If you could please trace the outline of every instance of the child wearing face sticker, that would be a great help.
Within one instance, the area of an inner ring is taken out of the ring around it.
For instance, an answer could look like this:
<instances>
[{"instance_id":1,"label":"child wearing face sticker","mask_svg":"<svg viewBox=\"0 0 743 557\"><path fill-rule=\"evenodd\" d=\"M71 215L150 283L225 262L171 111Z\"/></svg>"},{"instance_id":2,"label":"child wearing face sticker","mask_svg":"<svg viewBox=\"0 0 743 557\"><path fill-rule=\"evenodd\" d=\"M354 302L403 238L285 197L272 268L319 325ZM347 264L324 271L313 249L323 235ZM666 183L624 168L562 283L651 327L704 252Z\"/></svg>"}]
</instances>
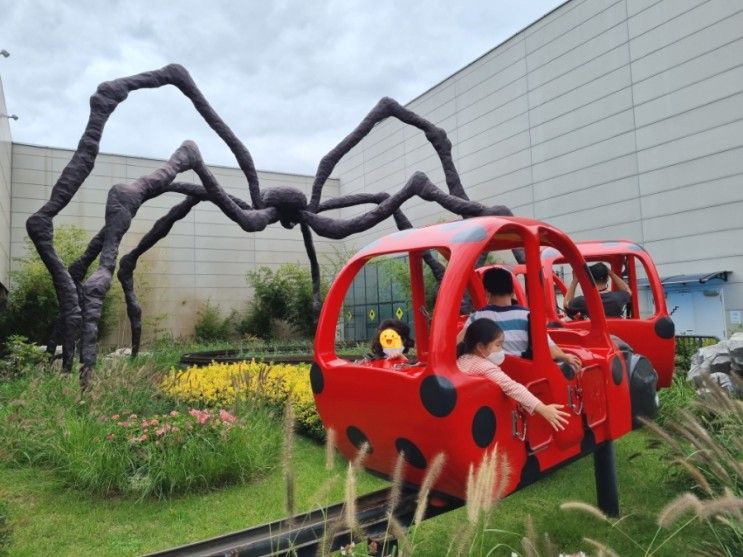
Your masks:
<instances>
[{"instance_id":1,"label":"child wearing face sticker","mask_svg":"<svg viewBox=\"0 0 743 557\"><path fill-rule=\"evenodd\" d=\"M467 329L463 341L457 346L457 365L460 371L469 375L477 375L486 377L496 383L506 395L516 401L530 414L536 413L545 418L555 430L563 430L568 421L569 414L562 410L563 404L544 404L523 385L513 380L498 367L504 362L505 354L502 348L504 337L503 331L493 320L486 318L481 318L473 321Z\"/></svg>"},{"instance_id":2,"label":"child wearing face sticker","mask_svg":"<svg viewBox=\"0 0 743 557\"><path fill-rule=\"evenodd\" d=\"M371 352L371 359L387 359L392 360L407 361L406 353L414 346L414 342L410 335L410 327L405 323L396 319L387 319L382 322L378 328L377 333L372 340L370 348Z\"/></svg>"}]
</instances>

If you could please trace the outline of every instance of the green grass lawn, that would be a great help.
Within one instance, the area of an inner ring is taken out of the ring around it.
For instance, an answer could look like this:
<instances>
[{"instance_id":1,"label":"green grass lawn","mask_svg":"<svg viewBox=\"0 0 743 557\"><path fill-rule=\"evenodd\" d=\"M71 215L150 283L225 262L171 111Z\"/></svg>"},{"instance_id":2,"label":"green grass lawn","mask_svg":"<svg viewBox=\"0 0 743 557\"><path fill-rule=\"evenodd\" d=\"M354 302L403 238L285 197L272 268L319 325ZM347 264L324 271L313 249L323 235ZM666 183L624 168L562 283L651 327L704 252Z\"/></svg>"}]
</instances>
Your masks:
<instances>
[{"instance_id":1,"label":"green grass lawn","mask_svg":"<svg viewBox=\"0 0 743 557\"><path fill-rule=\"evenodd\" d=\"M0 500L7 501L14 529L9 555L134 555L184 544L280 518L285 515L283 482L280 470L250 485L226 487L206 494L185 496L162 501L94 498L62 487L51 472L35 468L0 468ZM583 513L559 510L559 503L570 500L594 502L593 467L590 457L557 472L546 479L504 500L494 511L488 524L491 528L522 533L527 515L533 516L538 533L547 532L562 550L591 550L580 540L586 536L602 541L623 555L643 555L642 551L618 532ZM669 466L660 449L646 449L649 435L636 431L616 443L623 520L621 527L643 547L648 547L656 532L655 517L659 509L680 491L679 482L668 481ZM305 510L342 500L344 465L339 458L334 472L324 470L324 448L303 439L297 439L295 454L298 508ZM416 555L445 555L451 538L466 525L466 513L461 509L424 523L415 534ZM710 535L704 525L692 524L654 555L688 555L690 545ZM520 536L498 533L487 535L484 546L487 550L502 542L520 550ZM387 484L364 473L359 479L359 494L379 489ZM322 484L335 476L335 481L322 501L315 495ZM510 555L510 550L503 547L493 555ZM655 546L671 533L662 531Z\"/></svg>"}]
</instances>

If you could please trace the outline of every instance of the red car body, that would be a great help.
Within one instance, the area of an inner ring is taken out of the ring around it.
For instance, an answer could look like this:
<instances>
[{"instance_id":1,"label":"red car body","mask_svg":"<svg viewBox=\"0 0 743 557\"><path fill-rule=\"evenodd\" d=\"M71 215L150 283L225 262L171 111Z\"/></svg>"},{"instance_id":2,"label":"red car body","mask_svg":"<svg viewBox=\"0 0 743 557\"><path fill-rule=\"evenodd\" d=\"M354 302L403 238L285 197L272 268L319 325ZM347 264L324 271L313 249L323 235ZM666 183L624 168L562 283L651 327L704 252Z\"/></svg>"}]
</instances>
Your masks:
<instances>
[{"instance_id":1,"label":"red car body","mask_svg":"<svg viewBox=\"0 0 743 557\"><path fill-rule=\"evenodd\" d=\"M592 452L601 444L627 434L634 424L628 360L612 341L599 296L580 250L561 230L540 221L511 217L481 217L398 232L377 240L359 251L338 274L327 296L319 320L311 378L316 405L325 427L335 430L338 449L350 460L366 442L370 449L364 465L372 471L390 477L399 453L405 453L404 481L420 485L429 462L439 453L446 453L446 466L434 489L464 499L469 469L493 449L506 456L509 466L506 494L533 482L552 469ZM530 311L532 358L508 356L501 367L514 379L525 385L545 403L561 403L570 409L571 417L564 431L554 432L541 416L527 414L491 380L462 374L456 366L456 337L460 321L459 308L467 289L476 307L486 303L480 277L474 268L482 252L517 248L525 249L525 287ZM365 263L374 257L402 253L409 257L417 362L408 365L381 360L352 362L337 355L335 346L336 328L348 288ZM546 326L551 317L542 257L544 248L555 248L572 267L584 291L591 318L577 325L548 331L562 349L579 356L584 365L580 374L559 366L549 355ZM432 313L425 308L423 254L431 249L447 260L445 274L438 290ZM655 400L655 381L643 394Z\"/></svg>"}]
</instances>

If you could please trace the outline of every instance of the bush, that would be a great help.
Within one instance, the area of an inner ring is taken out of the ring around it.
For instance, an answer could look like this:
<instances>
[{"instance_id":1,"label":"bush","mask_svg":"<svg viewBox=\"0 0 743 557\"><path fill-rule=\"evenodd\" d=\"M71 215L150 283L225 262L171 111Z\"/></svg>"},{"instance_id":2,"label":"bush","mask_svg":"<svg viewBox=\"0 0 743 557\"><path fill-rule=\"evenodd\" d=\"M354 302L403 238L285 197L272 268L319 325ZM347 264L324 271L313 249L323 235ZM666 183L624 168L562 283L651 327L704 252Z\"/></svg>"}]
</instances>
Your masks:
<instances>
[{"instance_id":1,"label":"bush","mask_svg":"<svg viewBox=\"0 0 743 557\"><path fill-rule=\"evenodd\" d=\"M265 267L248 273L248 281L253 288L253 299L246 318L241 325L241 332L265 339L272 338L276 332L276 320L283 320L290 324L301 338L311 338L315 333L315 316L312 310L312 280L309 269L294 263L288 263L275 270Z\"/></svg>"},{"instance_id":2,"label":"bush","mask_svg":"<svg viewBox=\"0 0 743 557\"><path fill-rule=\"evenodd\" d=\"M207 301L204 307L199 311L197 321L194 327L194 332L196 339L207 342L221 340L229 338L236 338L238 334L238 326L239 318L237 312L233 311L228 317L223 318L219 306L214 305Z\"/></svg>"},{"instance_id":3,"label":"bush","mask_svg":"<svg viewBox=\"0 0 743 557\"><path fill-rule=\"evenodd\" d=\"M49 466L71 487L102 495L120 494L139 497L166 495L205 489L232 482L245 482L275 466L278 460L281 433L273 412L266 407L243 400L223 412L191 411L165 396L154 383L160 376L147 369L133 369L128 378L123 366L117 379L114 373L102 373L97 376L89 394L80 400L76 379L69 376L53 375L24 378L14 381L14 388L0 389L0 436L4 441L0 451L0 459L13 464L28 464Z\"/></svg>"},{"instance_id":4,"label":"bush","mask_svg":"<svg viewBox=\"0 0 743 557\"><path fill-rule=\"evenodd\" d=\"M297 365L279 365L260 363L253 361L226 364L214 363L204 367L193 367L183 371L172 370L162 382L163 389L170 395L191 404L209 406L218 406L229 405L241 400L257 400L266 402L279 412L288 401L294 410L299 430L317 440L324 440L325 432L316 409L309 379L309 366L305 364Z\"/></svg>"},{"instance_id":5,"label":"bush","mask_svg":"<svg viewBox=\"0 0 743 557\"><path fill-rule=\"evenodd\" d=\"M49 358L45 351L37 345L29 343L25 337L18 335L12 335L8 339L5 345L5 355L0 361L0 379L5 378L5 379L14 378L22 375L29 370L45 367L49 362Z\"/></svg>"},{"instance_id":6,"label":"bush","mask_svg":"<svg viewBox=\"0 0 743 557\"><path fill-rule=\"evenodd\" d=\"M59 313L58 303L51 276L39 256L32 242L26 238L26 257L19 260L18 268L11 273L12 288L5 306L0 312L0 341L13 334L22 335L34 342L46 344ZM59 227L55 232L54 243L56 251L65 265L69 266L84 252L89 240L87 232L79 227L67 225ZM110 329L115 316L117 306L124 297L118 283L114 283L112 288L105 298L99 328L99 337L103 337ZM97 266L97 262L91 265L90 273Z\"/></svg>"},{"instance_id":7,"label":"bush","mask_svg":"<svg viewBox=\"0 0 743 557\"><path fill-rule=\"evenodd\" d=\"M315 317L312 306L312 282L309 268L291 263L283 265L276 270L266 267L248 273L247 278L254 291L254 296L247 315L239 327L240 332L265 339L273 338L277 330L276 321L283 320L290 324L297 334L303 338L313 338L315 331ZM321 287L321 297L328 290L324 283Z\"/></svg>"}]
</instances>

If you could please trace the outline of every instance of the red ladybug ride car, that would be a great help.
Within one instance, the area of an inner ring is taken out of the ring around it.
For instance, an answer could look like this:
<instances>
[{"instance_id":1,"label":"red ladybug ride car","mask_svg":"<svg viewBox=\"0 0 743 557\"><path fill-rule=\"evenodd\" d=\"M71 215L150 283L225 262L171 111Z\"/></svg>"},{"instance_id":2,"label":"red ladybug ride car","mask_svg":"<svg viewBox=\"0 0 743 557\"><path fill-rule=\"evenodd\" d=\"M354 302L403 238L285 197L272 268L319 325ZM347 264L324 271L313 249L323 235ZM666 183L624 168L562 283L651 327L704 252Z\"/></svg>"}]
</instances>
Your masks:
<instances>
[{"instance_id":1,"label":"red ladybug ride car","mask_svg":"<svg viewBox=\"0 0 743 557\"><path fill-rule=\"evenodd\" d=\"M434 489L464 499L469 468L494 448L507 457L510 469L506 494L533 482L552 469L599 449L632 430L634 416L653 414L656 408L656 376L652 366L639 366L631 377L624 354L612 341L600 298L580 251L567 235L551 225L531 219L508 217L481 217L393 233L366 246L345 265L331 287L320 315L310 376L317 408L325 427L334 429L339 450L350 460L366 442L369 454L363 464L372 471L391 477L398 454L405 454L404 480L419 485L430 461L439 453L446 453L446 466ZM501 367L515 380L527 386L543 403L563 403L572 415L565 430L554 432L542 417L528 415L491 380L461 373L456 366L456 339L460 318L460 304L467 292L477 308L485 304L485 296L475 264L484 252L523 248L526 258L524 280L530 315L531 357L507 356ZM394 255L406 255L408 259L417 361L372 360L350 361L336 354L336 332L346 295L356 275L370 262ZM583 363L580 372L552 361L548 347L547 329L552 303L546 283L542 254L545 248L554 249L579 279L591 318L576 324L548 330L553 339L565 352L576 354ZM423 254L431 251L447 267L431 308L426 306Z\"/></svg>"}]
</instances>

